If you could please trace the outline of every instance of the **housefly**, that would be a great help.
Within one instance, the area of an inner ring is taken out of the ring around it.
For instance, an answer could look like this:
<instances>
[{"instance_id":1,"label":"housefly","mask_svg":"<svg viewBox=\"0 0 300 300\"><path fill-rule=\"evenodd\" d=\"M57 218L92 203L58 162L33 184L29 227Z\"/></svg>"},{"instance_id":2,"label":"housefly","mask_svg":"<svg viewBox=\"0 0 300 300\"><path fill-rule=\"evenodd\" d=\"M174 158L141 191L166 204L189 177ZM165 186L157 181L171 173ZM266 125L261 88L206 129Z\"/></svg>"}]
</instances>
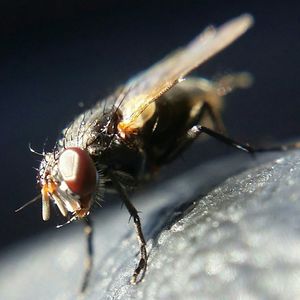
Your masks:
<instances>
[{"instance_id":1,"label":"housefly","mask_svg":"<svg viewBox=\"0 0 300 300\"><path fill-rule=\"evenodd\" d=\"M252 153L260 150L237 142L225 136L225 130L221 117L221 113L223 96L235 89L248 87L252 79L248 73L229 74L215 81L209 81L202 78L185 78L191 71L230 44L249 29L253 23L252 16L244 14L216 28L211 26L206 29L186 46L177 50L144 72L139 74L120 87L111 95L80 115L62 131L62 135L51 152L44 153L38 172L38 182L41 188L42 217L46 222L50 217L50 202L54 203L62 215L67 218L67 223L79 219L84 221L88 253L81 293L86 289L92 268L93 256L92 237L93 229L90 217L91 206L102 198L105 189L113 189L118 193L133 220L139 245L140 258L131 278L131 283L135 284L143 279L147 266L147 258L146 243L137 209L132 204L128 195L138 184L148 179L162 166L172 161L203 133L241 150Z\"/></svg>"}]
</instances>

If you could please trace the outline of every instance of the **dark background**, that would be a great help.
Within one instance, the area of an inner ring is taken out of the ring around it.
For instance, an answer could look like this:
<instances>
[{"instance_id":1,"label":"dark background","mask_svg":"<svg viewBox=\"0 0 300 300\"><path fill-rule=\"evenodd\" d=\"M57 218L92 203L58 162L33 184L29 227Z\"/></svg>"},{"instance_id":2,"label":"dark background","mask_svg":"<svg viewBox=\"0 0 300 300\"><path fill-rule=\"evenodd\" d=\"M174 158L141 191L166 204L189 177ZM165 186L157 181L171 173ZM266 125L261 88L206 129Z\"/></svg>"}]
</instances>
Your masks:
<instances>
[{"instance_id":1,"label":"dark background","mask_svg":"<svg viewBox=\"0 0 300 300\"><path fill-rule=\"evenodd\" d=\"M300 19L299 8L291 1L272 2L252 1L248 3L224 1L66 1L54 0L50 1L6 1L0 3L0 46L1 168L1 216L0 221L1 249L48 228L55 231L56 217L45 224L41 221L40 203L36 203L16 215L13 210L39 193L35 183L36 171L32 169L39 166L39 157L32 154L28 149L29 142L36 151L42 151L44 142L48 139L45 150L51 149L60 130L82 110L77 103L83 102L88 107L111 92L116 86L160 59L166 54L189 41L206 26L212 23L218 25L245 12L252 13L256 20L254 28L233 45L201 67L197 74L210 77L223 72L248 70L255 78L255 84L248 90L238 91L228 97L224 120L232 137L257 144L262 144L274 141L283 141L299 136L300 126L299 85L300 71L299 57L300 49ZM184 160L174 164L173 169L182 172L198 162L232 151L213 141L200 145L196 145L184 156ZM164 173L161 178L169 177Z\"/></svg>"}]
</instances>

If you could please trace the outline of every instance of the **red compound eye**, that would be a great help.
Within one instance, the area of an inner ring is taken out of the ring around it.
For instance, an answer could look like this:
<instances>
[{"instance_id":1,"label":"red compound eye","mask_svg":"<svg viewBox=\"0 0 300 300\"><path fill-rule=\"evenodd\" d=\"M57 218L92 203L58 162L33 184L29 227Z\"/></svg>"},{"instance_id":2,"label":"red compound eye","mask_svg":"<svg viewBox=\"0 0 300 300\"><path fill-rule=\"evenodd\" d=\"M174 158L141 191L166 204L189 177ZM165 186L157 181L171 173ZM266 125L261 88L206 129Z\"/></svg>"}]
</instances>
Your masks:
<instances>
[{"instance_id":1,"label":"red compound eye","mask_svg":"<svg viewBox=\"0 0 300 300\"><path fill-rule=\"evenodd\" d=\"M82 197L92 194L96 190L97 172L93 162L91 158L87 152L77 147L71 147L63 151L59 158L58 163L58 169L63 179L71 191L78 195Z\"/></svg>"}]
</instances>

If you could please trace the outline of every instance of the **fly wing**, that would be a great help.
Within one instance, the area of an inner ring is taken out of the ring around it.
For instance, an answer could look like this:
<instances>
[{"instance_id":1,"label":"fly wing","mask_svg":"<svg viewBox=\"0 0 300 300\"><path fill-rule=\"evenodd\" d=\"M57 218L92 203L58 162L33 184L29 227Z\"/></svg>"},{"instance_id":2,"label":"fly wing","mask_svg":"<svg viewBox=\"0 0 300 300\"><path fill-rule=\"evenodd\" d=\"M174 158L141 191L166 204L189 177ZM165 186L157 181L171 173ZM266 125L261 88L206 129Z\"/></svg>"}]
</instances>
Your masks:
<instances>
[{"instance_id":1,"label":"fly wing","mask_svg":"<svg viewBox=\"0 0 300 300\"><path fill-rule=\"evenodd\" d=\"M128 130L129 132L139 127L138 118L149 106L153 102L190 72L204 62L230 44L249 29L253 23L252 15L244 14L228 22L217 28L211 26L206 29L185 47L179 49L151 67L151 68L133 78L126 83L122 93L123 97L119 97L116 104L120 109L123 115L123 120L119 125L124 131Z\"/></svg>"}]
</instances>

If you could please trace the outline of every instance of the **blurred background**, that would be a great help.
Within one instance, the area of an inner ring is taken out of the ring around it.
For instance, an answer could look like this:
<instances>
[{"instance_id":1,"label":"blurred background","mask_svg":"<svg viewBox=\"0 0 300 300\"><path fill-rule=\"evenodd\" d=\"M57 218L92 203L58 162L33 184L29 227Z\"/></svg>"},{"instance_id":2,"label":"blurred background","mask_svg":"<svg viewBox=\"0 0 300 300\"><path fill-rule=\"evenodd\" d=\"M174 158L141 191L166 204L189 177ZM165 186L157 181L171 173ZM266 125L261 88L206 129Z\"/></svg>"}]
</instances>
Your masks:
<instances>
[{"instance_id":1,"label":"blurred background","mask_svg":"<svg viewBox=\"0 0 300 300\"><path fill-rule=\"evenodd\" d=\"M42 230L56 230L54 226L62 220L53 217L47 224L42 221L40 203L38 202L16 214L15 209L35 196L39 191L36 185L36 172L32 167L38 167L40 158L29 151L28 143L37 151L51 150L60 131L79 113L110 93L119 85L138 72L148 67L179 46L184 45L209 24L218 25L245 12L253 14L256 25L237 42L199 68L195 74L209 78L232 71L249 71L255 78L254 86L247 90L239 90L227 97L224 121L231 136L239 140L257 145L283 142L300 136L300 101L300 60L300 15L294 1L274 1L267 3L260 1L236 2L226 1L120 1L67 1L49 0L40 1L28 0L14 1L2 0L0 4L0 104L2 116L0 120L1 132L1 186L0 251L22 240L38 234ZM162 174L162 179L169 178L169 173L180 173L198 163L233 151L209 139L204 143L195 145L184 155L183 160L176 162ZM104 210L110 204L105 203Z\"/></svg>"}]
</instances>

